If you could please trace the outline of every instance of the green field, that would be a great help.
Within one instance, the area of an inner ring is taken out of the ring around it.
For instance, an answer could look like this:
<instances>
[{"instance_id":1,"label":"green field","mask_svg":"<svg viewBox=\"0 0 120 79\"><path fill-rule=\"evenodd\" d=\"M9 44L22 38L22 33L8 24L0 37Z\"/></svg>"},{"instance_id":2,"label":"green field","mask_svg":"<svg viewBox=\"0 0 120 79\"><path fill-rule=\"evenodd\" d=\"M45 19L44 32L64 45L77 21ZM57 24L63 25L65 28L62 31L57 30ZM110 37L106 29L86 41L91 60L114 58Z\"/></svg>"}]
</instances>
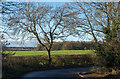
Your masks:
<instances>
[{"instance_id":1,"label":"green field","mask_svg":"<svg viewBox=\"0 0 120 79\"><path fill-rule=\"evenodd\" d=\"M58 50L56 51L51 51L51 54L54 55L65 54L63 55L67 54L65 55L74 54L84 54L93 53L95 51L91 50ZM15 56L23 56L36 55L43 55L48 53L45 51L14 51L15 53L14 57ZM8 53L10 51L5 52Z\"/></svg>"}]
</instances>

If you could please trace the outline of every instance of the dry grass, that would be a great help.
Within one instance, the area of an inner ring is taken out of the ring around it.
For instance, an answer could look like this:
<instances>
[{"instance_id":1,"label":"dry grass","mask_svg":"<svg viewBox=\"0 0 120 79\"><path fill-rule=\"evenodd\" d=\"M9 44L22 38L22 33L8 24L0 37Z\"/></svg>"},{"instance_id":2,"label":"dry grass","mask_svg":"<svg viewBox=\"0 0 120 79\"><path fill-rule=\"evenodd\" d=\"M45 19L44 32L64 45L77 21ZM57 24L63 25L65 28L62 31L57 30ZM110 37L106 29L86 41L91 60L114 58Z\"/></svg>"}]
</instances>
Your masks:
<instances>
[{"instance_id":1,"label":"dry grass","mask_svg":"<svg viewBox=\"0 0 120 79\"><path fill-rule=\"evenodd\" d=\"M90 71L86 72L78 73L79 77L89 79L120 79L120 70L115 70L102 67L93 67Z\"/></svg>"}]
</instances>

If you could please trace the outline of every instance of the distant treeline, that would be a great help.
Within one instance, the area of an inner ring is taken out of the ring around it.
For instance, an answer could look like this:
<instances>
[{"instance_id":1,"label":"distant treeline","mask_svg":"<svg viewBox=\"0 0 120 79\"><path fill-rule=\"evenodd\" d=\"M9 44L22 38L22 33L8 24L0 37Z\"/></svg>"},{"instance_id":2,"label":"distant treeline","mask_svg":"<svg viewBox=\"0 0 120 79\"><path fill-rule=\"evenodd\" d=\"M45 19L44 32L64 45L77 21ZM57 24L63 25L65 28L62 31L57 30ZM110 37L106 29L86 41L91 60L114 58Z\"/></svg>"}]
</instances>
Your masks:
<instances>
[{"instance_id":1,"label":"distant treeline","mask_svg":"<svg viewBox=\"0 0 120 79\"><path fill-rule=\"evenodd\" d=\"M54 42L53 46L51 50L93 50L95 47L94 42L89 41L91 42L87 42L73 41L67 41L63 42ZM45 50L45 49L42 45L38 44L36 48L37 51ZM46 44L47 44L47 43L46 42Z\"/></svg>"},{"instance_id":2,"label":"distant treeline","mask_svg":"<svg viewBox=\"0 0 120 79\"><path fill-rule=\"evenodd\" d=\"M54 42L51 50L93 50L95 47L94 42L91 41L87 42L83 41L85 42L81 41L66 41L64 42ZM7 50L22 51L41 51L46 49L42 46L43 45L38 44L37 47L7 47ZM46 42L45 44L47 44Z\"/></svg>"},{"instance_id":3,"label":"distant treeline","mask_svg":"<svg viewBox=\"0 0 120 79\"><path fill-rule=\"evenodd\" d=\"M36 48L34 47L2 47L5 48L9 51L32 51Z\"/></svg>"}]
</instances>

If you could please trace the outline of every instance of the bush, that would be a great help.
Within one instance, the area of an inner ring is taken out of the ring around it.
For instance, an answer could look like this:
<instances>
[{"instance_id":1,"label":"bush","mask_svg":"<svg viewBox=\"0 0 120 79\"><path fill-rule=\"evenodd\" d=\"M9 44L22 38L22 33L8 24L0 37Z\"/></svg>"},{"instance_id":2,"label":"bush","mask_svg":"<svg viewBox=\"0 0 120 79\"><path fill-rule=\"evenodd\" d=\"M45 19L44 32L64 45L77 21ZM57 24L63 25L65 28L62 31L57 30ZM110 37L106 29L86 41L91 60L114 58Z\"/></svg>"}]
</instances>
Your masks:
<instances>
[{"instance_id":1,"label":"bush","mask_svg":"<svg viewBox=\"0 0 120 79\"><path fill-rule=\"evenodd\" d=\"M15 77L15 76L24 72L33 71L53 69L64 68L70 68L77 67L86 66L90 66L94 64L95 63L94 59L95 61L96 57L92 55L52 55L52 61L50 65L49 64L47 55L43 55L45 56L20 56L16 57L18 56L14 57L14 56L7 57L7 62L5 63L3 63L3 79L7 79L8 78L10 79L10 77Z\"/></svg>"},{"instance_id":2,"label":"bush","mask_svg":"<svg viewBox=\"0 0 120 79\"><path fill-rule=\"evenodd\" d=\"M116 70L119 69L120 69L120 49L119 45L120 47L120 42L117 36L117 31L116 33L117 29L112 29L108 27L107 27L103 28L103 29L105 36L105 40L104 44L97 44L96 54L97 52L97 54L100 58L101 61L102 59L101 64L106 67L111 69L111 68ZM116 26L111 26L114 27Z\"/></svg>"}]
</instances>

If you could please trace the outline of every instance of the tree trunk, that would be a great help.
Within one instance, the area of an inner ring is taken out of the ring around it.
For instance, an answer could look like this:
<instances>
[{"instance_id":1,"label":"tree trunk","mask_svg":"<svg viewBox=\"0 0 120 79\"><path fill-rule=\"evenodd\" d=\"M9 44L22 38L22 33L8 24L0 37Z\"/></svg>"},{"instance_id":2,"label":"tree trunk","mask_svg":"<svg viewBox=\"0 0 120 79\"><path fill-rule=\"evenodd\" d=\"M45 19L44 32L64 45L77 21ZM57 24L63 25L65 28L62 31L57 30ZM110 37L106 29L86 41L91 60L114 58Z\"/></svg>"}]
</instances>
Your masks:
<instances>
[{"instance_id":1,"label":"tree trunk","mask_svg":"<svg viewBox=\"0 0 120 79\"><path fill-rule=\"evenodd\" d=\"M51 64L52 58L51 57L50 50L46 51L48 52L49 64Z\"/></svg>"}]
</instances>

